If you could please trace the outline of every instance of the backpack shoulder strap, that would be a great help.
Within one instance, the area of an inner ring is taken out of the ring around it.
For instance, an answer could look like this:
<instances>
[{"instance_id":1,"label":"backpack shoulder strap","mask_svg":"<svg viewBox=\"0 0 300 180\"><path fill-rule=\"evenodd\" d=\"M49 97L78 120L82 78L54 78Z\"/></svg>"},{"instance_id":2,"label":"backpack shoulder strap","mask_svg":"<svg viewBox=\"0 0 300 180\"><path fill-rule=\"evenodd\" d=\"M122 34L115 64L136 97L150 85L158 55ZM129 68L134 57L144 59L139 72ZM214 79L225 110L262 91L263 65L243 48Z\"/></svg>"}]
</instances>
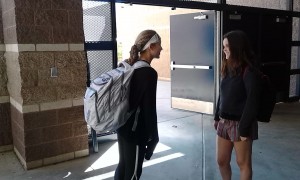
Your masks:
<instances>
[{"instance_id":1,"label":"backpack shoulder strap","mask_svg":"<svg viewBox=\"0 0 300 180\"><path fill-rule=\"evenodd\" d=\"M151 67L147 62L143 61L138 61L131 66L130 64L126 62L126 60L125 60L121 62L120 61L119 67L123 67L121 66L125 67L126 70L129 69L133 68L136 69L144 67Z\"/></svg>"},{"instance_id":2,"label":"backpack shoulder strap","mask_svg":"<svg viewBox=\"0 0 300 180\"><path fill-rule=\"evenodd\" d=\"M127 70L131 68L131 65L127 62L125 61L127 60L124 60L120 62L118 66L118 67L122 67L122 66Z\"/></svg>"},{"instance_id":3,"label":"backpack shoulder strap","mask_svg":"<svg viewBox=\"0 0 300 180\"><path fill-rule=\"evenodd\" d=\"M138 69L144 67L151 67L147 62L143 61L139 60L141 61L136 61L138 62L134 63L133 67L134 69Z\"/></svg>"}]
</instances>

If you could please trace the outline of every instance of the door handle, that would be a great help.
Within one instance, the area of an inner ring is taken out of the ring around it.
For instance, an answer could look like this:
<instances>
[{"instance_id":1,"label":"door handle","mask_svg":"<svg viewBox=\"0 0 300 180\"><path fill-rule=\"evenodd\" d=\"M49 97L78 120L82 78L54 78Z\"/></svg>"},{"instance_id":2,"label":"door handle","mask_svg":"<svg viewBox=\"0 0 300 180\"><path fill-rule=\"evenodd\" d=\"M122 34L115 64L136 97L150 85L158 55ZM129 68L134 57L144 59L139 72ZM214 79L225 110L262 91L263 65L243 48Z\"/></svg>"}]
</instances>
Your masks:
<instances>
[{"instance_id":1,"label":"door handle","mask_svg":"<svg viewBox=\"0 0 300 180\"><path fill-rule=\"evenodd\" d=\"M197 20L204 20L208 18L208 16L204 14L203 14L201 11L199 16L195 16L194 19Z\"/></svg>"},{"instance_id":2,"label":"door handle","mask_svg":"<svg viewBox=\"0 0 300 180\"><path fill-rule=\"evenodd\" d=\"M171 69L171 70L175 70L175 68L191 69L212 69L212 66L195 65L179 65L175 64L174 60L173 62L172 60L170 65Z\"/></svg>"},{"instance_id":3,"label":"door handle","mask_svg":"<svg viewBox=\"0 0 300 180\"><path fill-rule=\"evenodd\" d=\"M196 64L195 69L212 69L212 66L203 66L197 65Z\"/></svg>"}]
</instances>

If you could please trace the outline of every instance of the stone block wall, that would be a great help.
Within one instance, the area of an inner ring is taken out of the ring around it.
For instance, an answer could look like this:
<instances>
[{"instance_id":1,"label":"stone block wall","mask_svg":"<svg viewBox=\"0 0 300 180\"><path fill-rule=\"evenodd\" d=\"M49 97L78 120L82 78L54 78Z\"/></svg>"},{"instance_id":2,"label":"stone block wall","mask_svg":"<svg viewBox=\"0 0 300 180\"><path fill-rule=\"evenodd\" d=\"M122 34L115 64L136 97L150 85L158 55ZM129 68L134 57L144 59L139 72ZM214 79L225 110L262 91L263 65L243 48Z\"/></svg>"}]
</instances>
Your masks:
<instances>
[{"instance_id":1,"label":"stone block wall","mask_svg":"<svg viewBox=\"0 0 300 180\"><path fill-rule=\"evenodd\" d=\"M57 160L62 161L77 158L87 154L87 137L86 126L82 119L83 107L80 106L36 112L26 113L21 114L14 106L11 107L12 113L12 123L14 138L14 144L16 151L20 157L19 157L23 164L25 164L28 169L45 165L56 163Z\"/></svg>"},{"instance_id":2,"label":"stone block wall","mask_svg":"<svg viewBox=\"0 0 300 180\"><path fill-rule=\"evenodd\" d=\"M34 52L20 52L18 58L21 71L20 70L21 80L21 94L23 101L23 105L29 105L63 100L70 99L82 98L85 90L86 76L86 71L85 52L81 51L77 51L71 52L72 51L54 52L44 52L36 51ZM58 77L51 77L51 67L57 67L58 73Z\"/></svg>"},{"instance_id":3,"label":"stone block wall","mask_svg":"<svg viewBox=\"0 0 300 180\"><path fill-rule=\"evenodd\" d=\"M5 29L4 32L6 39L5 38L6 43L30 44L35 43L45 44L50 43L82 43L84 40L82 21L82 2L78 0L66 0L68 1L54 0L49 1L41 0L2 0L2 5L4 10L3 17L5 19L4 24Z\"/></svg>"},{"instance_id":4,"label":"stone block wall","mask_svg":"<svg viewBox=\"0 0 300 180\"><path fill-rule=\"evenodd\" d=\"M0 97L7 96L8 96L7 85L7 77L6 68L6 64L4 56L4 52L1 52L0 50Z\"/></svg>"},{"instance_id":5,"label":"stone block wall","mask_svg":"<svg viewBox=\"0 0 300 180\"><path fill-rule=\"evenodd\" d=\"M7 84L6 65L4 57L4 52L0 52L0 152L10 150L12 149L12 136L11 125L10 108L9 97L7 89Z\"/></svg>"},{"instance_id":6,"label":"stone block wall","mask_svg":"<svg viewBox=\"0 0 300 180\"><path fill-rule=\"evenodd\" d=\"M6 64L4 56L5 50L4 40L3 31L3 23L2 16L0 16L0 152L7 151L12 149L12 135L11 126L10 109L9 96L7 88L7 77ZM2 13L2 9L0 5L0 14Z\"/></svg>"},{"instance_id":7,"label":"stone block wall","mask_svg":"<svg viewBox=\"0 0 300 180\"><path fill-rule=\"evenodd\" d=\"M7 88L9 93L9 97L11 114L11 124L13 144L14 150L24 167L28 169L76 158L88 155L88 137L86 124L83 116L83 96L85 91L87 74L86 69L86 54L84 50L84 40L82 14L82 4L81 0L69 0L65 1L57 0L46 1L42 0L2 0L1 4L3 8L3 27L4 41L6 48L5 56L7 79ZM51 76L51 68L57 68L57 76Z\"/></svg>"}]
</instances>

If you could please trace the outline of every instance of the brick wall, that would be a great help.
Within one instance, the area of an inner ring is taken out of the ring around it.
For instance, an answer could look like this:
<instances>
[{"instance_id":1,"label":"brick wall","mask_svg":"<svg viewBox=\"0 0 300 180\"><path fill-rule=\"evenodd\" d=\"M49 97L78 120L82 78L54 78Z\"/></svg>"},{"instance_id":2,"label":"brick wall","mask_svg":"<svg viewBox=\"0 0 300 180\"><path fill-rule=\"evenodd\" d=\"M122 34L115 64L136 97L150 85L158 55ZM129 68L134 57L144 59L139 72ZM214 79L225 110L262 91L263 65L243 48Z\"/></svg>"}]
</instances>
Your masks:
<instances>
[{"instance_id":1,"label":"brick wall","mask_svg":"<svg viewBox=\"0 0 300 180\"><path fill-rule=\"evenodd\" d=\"M21 155L22 159L28 168L50 164L51 160L60 155L68 155L66 160L78 157L87 150L87 135L85 122L82 121L83 115L83 108L82 106L37 112L25 113L21 113L12 105L12 122L14 138L14 145L20 155Z\"/></svg>"},{"instance_id":2,"label":"brick wall","mask_svg":"<svg viewBox=\"0 0 300 180\"><path fill-rule=\"evenodd\" d=\"M12 149L12 134L11 130L10 111L9 96L7 88L7 77L6 64L4 56L5 47L4 42L3 29L3 25L2 16L0 16L0 152L10 150ZM0 14L2 14L2 9L0 5Z\"/></svg>"},{"instance_id":3,"label":"brick wall","mask_svg":"<svg viewBox=\"0 0 300 180\"><path fill-rule=\"evenodd\" d=\"M69 0L65 1L57 0L46 1L26 0L2 0L3 14L4 22L3 20L4 41L6 45L6 51L5 55L7 68L8 81L7 85L10 96L11 116L11 123L13 134L13 143L15 152L26 169L29 169L45 165L88 155L88 145L87 128L83 116L83 97L86 86L86 56L84 50L84 40L82 16L82 4L81 0ZM57 77L51 77L50 72L53 67L57 68Z\"/></svg>"},{"instance_id":4,"label":"brick wall","mask_svg":"<svg viewBox=\"0 0 300 180\"><path fill-rule=\"evenodd\" d=\"M0 152L10 150L12 149L12 132L11 128L10 111L10 103L0 103Z\"/></svg>"},{"instance_id":5,"label":"brick wall","mask_svg":"<svg viewBox=\"0 0 300 180\"><path fill-rule=\"evenodd\" d=\"M23 101L23 105L57 101L61 100L77 98L82 98L83 94L85 90L86 76L86 69L85 52L81 51L69 52L71 51L63 52L23 52L19 53L19 62L21 71L20 73L22 81L21 84L21 94ZM57 67L58 71L58 77L54 77L54 78L50 76L50 67Z\"/></svg>"}]
</instances>

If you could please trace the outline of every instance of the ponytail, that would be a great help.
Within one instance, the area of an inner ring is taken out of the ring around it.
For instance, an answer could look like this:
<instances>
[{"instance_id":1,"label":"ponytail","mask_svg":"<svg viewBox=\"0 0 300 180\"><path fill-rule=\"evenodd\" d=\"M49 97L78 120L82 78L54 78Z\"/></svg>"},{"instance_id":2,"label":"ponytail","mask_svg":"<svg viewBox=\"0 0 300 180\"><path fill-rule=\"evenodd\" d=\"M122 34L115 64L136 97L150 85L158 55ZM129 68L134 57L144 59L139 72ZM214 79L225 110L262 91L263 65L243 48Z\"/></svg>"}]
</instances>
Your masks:
<instances>
[{"instance_id":1,"label":"ponytail","mask_svg":"<svg viewBox=\"0 0 300 180\"><path fill-rule=\"evenodd\" d=\"M128 60L128 62L131 66L132 65L136 62L137 62L137 61L139 58L139 51L137 47L137 45L133 45L131 48L130 52L130 56Z\"/></svg>"}]
</instances>

